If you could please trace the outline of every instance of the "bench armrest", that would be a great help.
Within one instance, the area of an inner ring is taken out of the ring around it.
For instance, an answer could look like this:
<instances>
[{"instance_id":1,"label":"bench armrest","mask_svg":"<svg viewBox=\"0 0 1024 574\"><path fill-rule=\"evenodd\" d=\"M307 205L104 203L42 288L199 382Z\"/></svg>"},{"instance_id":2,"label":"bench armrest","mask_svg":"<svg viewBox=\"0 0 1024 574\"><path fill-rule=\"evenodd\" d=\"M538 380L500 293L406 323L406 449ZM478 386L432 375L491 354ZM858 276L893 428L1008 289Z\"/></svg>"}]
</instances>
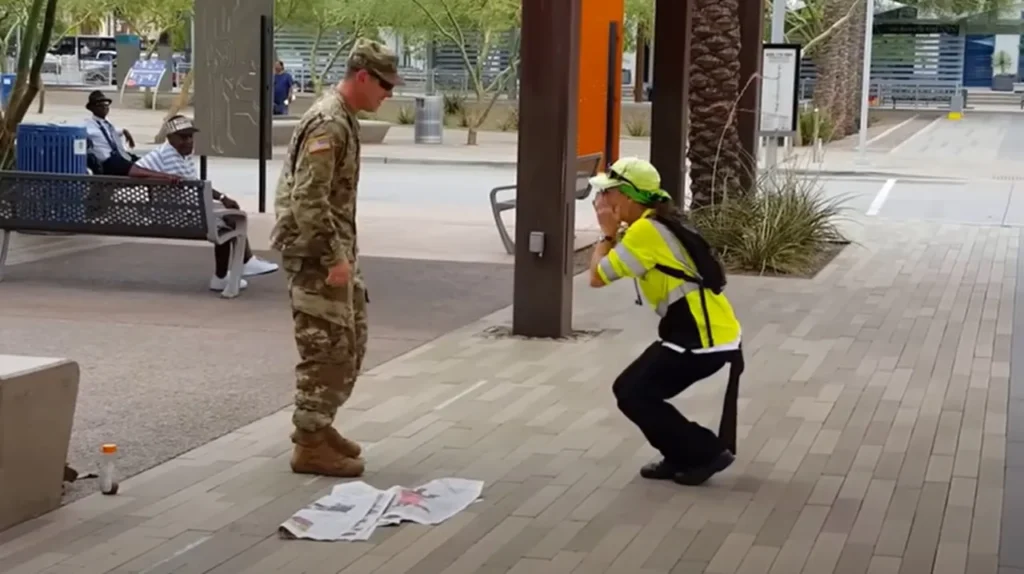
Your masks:
<instances>
[{"instance_id":1,"label":"bench armrest","mask_svg":"<svg viewBox=\"0 0 1024 574\"><path fill-rule=\"evenodd\" d=\"M228 218L236 218L243 219L247 218L247 212L237 209L219 208L215 208L213 212L216 216Z\"/></svg>"},{"instance_id":2,"label":"bench armrest","mask_svg":"<svg viewBox=\"0 0 1024 574\"><path fill-rule=\"evenodd\" d=\"M507 191L516 190L517 185L510 185L500 186L492 189L490 193L490 199L492 203L496 200L497 194L503 191Z\"/></svg>"}]
</instances>

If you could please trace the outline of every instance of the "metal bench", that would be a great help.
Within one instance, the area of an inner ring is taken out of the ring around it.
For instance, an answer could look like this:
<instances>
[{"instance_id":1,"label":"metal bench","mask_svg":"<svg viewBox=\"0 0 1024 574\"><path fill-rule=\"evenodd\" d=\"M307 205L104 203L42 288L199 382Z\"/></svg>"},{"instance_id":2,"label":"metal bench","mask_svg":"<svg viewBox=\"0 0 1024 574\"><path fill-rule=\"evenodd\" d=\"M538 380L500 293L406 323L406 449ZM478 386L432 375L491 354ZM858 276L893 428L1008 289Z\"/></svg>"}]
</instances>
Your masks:
<instances>
[{"instance_id":1,"label":"metal bench","mask_svg":"<svg viewBox=\"0 0 1024 574\"><path fill-rule=\"evenodd\" d=\"M911 102L916 108L920 104L941 104L949 105L953 97L961 91L961 84L950 81L938 80L934 81L892 81L878 82L877 86L880 103L890 102L894 110L900 102Z\"/></svg>"},{"instance_id":2,"label":"metal bench","mask_svg":"<svg viewBox=\"0 0 1024 574\"><path fill-rule=\"evenodd\" d=\"M0 280L2 280L12 232L59 232L75 234L206 241L219 245L227 243L233 247L227 285L221 294L224 298L233 298L239 295L247 230L247 217L244 211L224 208L213 200L211 183L202 181L185 181L175 184L152 180L109 176L74 175L5 171L0 173ZM219 218L234 225L232 230L217 225Z\"/></svg>"},{"instance_id":3,"label":"metal bench","mask_svg":"<svg viewBox=\"0 0 1024 574\"><path fill-rule=\"evenodd\" d=\"M501 217L502 212L515 209L517 200L513 198L502 201L497 201L497 195L502 192L516 189L518 185L506 185L497 187L491 190L489 198L498 233L508 254L515 254L515 242L511 237ZM576 161L577 183L575 191L575 200L584 200L590 195L589 179L595 175L601 163L603 154L597 153L578 157Z\"/></svg>"}]
</instances>

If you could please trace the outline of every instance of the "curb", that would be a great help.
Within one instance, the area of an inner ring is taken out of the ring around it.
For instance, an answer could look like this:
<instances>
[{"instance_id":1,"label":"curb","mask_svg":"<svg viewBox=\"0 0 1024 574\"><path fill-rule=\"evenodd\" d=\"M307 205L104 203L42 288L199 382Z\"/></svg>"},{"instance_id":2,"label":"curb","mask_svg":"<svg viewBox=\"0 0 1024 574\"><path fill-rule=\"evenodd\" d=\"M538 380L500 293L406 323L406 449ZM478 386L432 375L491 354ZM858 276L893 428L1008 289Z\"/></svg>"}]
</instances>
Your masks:
<instances>
[{"instance_id":1,"label":"curb","mask_svg":"<svg viewBox=\"0 0 1024 574\"><path fill-rule=\"evenodd\" d=\"M418 165L449 166L453 167L460 166L493 167L497 168L516 167L518 161L510 160L473 160L451 159L429 158L410 158L379 156L365 156L361 158L363 162L368 163L394 164L397 165Z\"/></svg>"},{"instance_id":2,"label":"curb","mask_svg":"<svg viewBox=\"0 0 1024 574\"><path fill-rule=\"evenodd\" d=\"M512 160L473 160L426 158L411 158L380 156L363 156L362 161L366 163L372 163L402 165L448 166L453 167L464 166L512 168L517 167L517 162ZM966 178L951 176L933 176L892 171L868 171L844 169L824 170L795 169L790 171L802 175L812 175L851 178L861 177L880 178L885 179L890 178L946 181L955 180L965 180Z\"/></svg>"}]
</instances>

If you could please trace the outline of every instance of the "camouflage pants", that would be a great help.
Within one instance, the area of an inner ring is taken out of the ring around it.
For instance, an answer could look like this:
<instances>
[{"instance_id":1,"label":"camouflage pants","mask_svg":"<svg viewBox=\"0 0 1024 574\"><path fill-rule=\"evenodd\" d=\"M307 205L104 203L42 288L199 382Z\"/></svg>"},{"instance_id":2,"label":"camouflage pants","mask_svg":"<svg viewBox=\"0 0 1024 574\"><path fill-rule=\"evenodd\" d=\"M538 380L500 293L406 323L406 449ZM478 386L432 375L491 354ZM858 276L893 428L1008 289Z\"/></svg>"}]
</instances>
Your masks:
<instances>
[{"instance_id":1,"label":"camouflage pants","mask_svg":"<svg viewBox=\"0 0 1024 574\"><path fill-rule=\"evenodd\" d=\"M348 400L362 366L367 344L367 294L361 278L357 274L347 286L333 287L326 284L327 269L314 260L288 257L282 261L287 276L294 324L294 335L300 360L296 367L296 390L293 423L301 431L314 432L331 424L338 409Z\"/></svg>"}]
</instances>

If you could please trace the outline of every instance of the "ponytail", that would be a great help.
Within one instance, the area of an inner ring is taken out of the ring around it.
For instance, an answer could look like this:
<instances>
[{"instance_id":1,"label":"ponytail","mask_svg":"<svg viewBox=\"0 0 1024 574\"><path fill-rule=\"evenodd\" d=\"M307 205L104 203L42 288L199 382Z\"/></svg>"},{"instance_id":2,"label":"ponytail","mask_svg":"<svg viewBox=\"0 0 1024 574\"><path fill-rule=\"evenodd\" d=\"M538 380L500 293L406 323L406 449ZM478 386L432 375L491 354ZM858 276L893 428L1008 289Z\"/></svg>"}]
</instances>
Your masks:
<instances>
[{"instance_id":1,"label":"ponytail","mask_svg":"<svg viewBox=\"0 0 1024 574\"><path fill-rule=\"evenodd\" d=\"M654 215L656 218L666 220L679 220L681 221L685 219L682 210L674 203L676 202L670 200L657 203L653 206L655 211Z\"/></svg>"}]
</instances>

